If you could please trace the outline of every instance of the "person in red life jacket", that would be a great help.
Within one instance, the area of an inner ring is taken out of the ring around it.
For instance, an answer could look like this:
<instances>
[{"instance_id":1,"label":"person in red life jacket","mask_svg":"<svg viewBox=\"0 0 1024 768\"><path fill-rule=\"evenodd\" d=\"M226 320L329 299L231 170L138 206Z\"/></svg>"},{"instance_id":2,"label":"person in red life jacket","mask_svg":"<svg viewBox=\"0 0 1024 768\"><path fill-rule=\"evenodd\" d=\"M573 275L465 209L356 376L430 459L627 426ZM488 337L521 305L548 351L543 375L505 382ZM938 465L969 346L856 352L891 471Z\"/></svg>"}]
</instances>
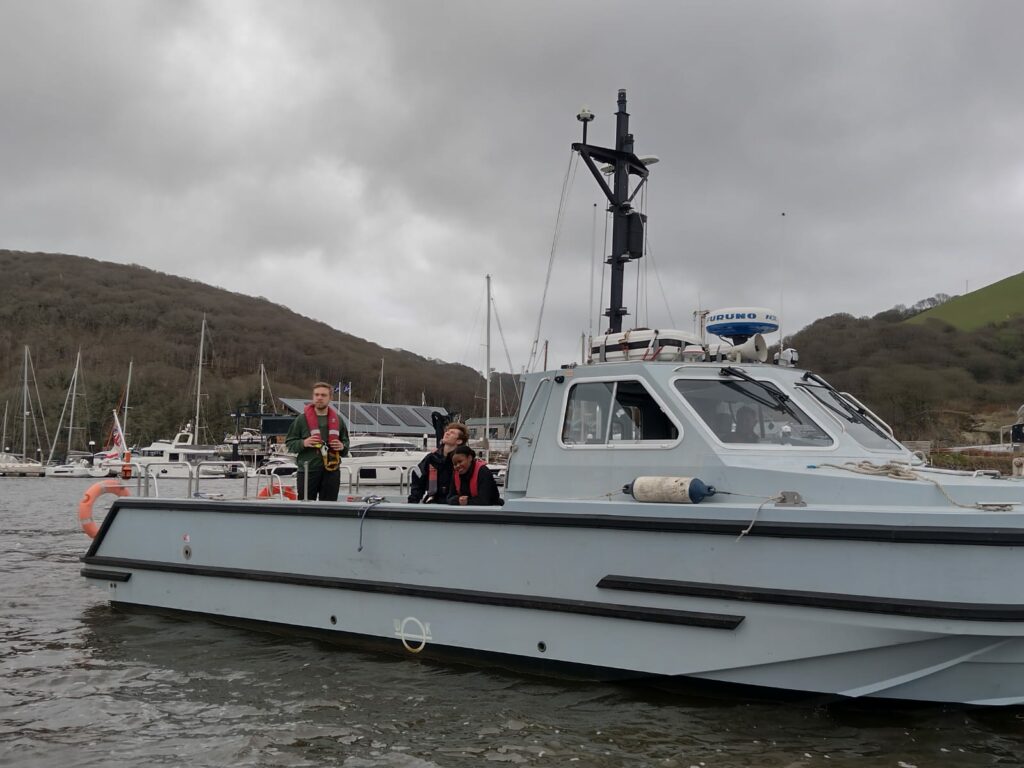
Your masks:
<instances>
[{"instance_id":1,"label":"person in red life jacket","mask_svg":"<svg viewBox=\"0 0 1024 768\"><path fill-rule=\"evenodd\" d=\"M350 440L346 425L336 410L330 406L331 388L328 383L318 382L313 386L312 401L294 421L286 437L287 450L296 454L298 499L305 500L337 501L340 487L340 458L348 453ZM306 485L306 467L308 467L308 489Z\"/></svg>"},{"instance_id":2,"label":"person in red life jacket","mask_svg":"<svg viewBox=\"0 0 1024 768\"><path fill-rule=\"evenodd\" d=\"M462 422L452 422L445 426L436 450L426 455L412 473L408 503L446 503L450 493L451 481L453 471L451 457L454 450L468 442L469 435L467 427Z\"/></svg>"},{"instance_id":3,"label":"person in red life jacket","mask_svg":"<svg viewBox=\"0 0 1024 768\"><path fill-rule=\"evenodd\" d=\"M454 505L500 506L504 503L500 496L492 473L484 461L477 459L474 451L467 444L456 448L452 453L453 474L451 491L446 503Z\"/></svg>"}]
</instances>

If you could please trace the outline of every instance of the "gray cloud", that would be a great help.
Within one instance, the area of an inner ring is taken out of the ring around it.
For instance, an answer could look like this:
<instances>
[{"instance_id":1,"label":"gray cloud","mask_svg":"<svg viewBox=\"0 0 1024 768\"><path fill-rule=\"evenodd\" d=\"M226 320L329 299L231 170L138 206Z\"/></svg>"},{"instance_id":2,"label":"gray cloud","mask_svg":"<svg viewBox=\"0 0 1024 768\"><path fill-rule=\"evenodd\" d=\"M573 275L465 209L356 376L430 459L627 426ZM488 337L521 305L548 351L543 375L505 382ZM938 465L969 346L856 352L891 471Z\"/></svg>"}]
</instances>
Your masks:
<instances>
[{"instance_id":1,"label":"gray cloud","mask_svg":"<svg viewBox=\"0 0 1024 768\"><path fill-rule=\"evenodd\" d=\"M575 113L585 103L597 114L590 140L611 143L616 89L627 87L638 152L659 154L647 197L651 249L639 321L690 328L692 309L743 304L781 307L789 333L833 311L866 315L941 292L959 293L1019 272L1024 184L1022 53L1017 38L1024 16L1019 3L890 2L430 2L133 2L56 0L0 4L0 93L6 108L0 128L0 247L64 252L139 264L267 298L381 344L479 366L483 275L490 271L514 365L524 364L533 334L570 144L580 138ZM541 337L551 339L554 363L573 358L587 328L596 186L582 167L570 193ZM635 271L631 267L626 302L636 311Z\"/></svg>"}]
</instances>

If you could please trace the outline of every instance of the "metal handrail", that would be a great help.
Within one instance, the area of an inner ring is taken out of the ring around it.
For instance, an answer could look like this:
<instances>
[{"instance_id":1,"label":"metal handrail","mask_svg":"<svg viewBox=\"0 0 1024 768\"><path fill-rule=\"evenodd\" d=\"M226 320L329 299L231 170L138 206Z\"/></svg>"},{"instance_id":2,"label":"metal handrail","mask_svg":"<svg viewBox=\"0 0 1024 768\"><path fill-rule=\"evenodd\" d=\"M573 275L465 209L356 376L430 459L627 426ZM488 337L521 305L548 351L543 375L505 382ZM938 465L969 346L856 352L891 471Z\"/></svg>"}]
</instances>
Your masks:
<instances>
[{"instance_id":1,"label":"metal handrail","mask_svg":"<svg viewBox=\"0 0 1024 768\"><path fill-rule=\"evenodd\" d=\"M285 498L283 489L285 488L283 476L273 473L256 473L256 482L255 495L258 496L265 486L268 491L269 496L279 495ZM246 487L243 489L245 498L248 498L246 482Z\"/></svg>"},{"instance_id":2,"label":"metal handrail","mask_svg":"<svg viewBox=\"0 0 1024 768\"><path fill-rule=\"evenodd\" d=\"M148 462L142 465L145 482L145 495L149 498L149 481L152 477L153 484L154 496L159 498L158 478L153 472L151 468L165 466L184 466L187 470L187 496L191 497L192 493L193 473L193 466L187 462L181 461L176 461L172 462Z\"/></svg>"},{"instance_id":3,"label":"metal handrail","mask_svg":"<svg viewBox=\"0 0 1024 768\"><path fill-rule=\"evenodd\" d=\"M887 432L890 437L894 437L894 432L893 428L870 409L862 403L854 396L847 392L840 392L839 394L861 410L879 426Z\"/></svg>"},{"instance_id":4,"label":"metal handrail","mask_svg":"<svg viewBox=\"0 0 1024 768\"><path fill-rule=\"evenodd\" d=\"M227 470L233 467L240 467L243 471L242 477L243 481L243 499L247 496L248 481L247 466L243 460L207 460L198 462L193 465L194 469L194 493L199 493L199 482L202 476L202 468L208 466L223 466L225 469L225 474L211 476L215 478L219 477L227 479Z\"/></svg>"}]
</instances>

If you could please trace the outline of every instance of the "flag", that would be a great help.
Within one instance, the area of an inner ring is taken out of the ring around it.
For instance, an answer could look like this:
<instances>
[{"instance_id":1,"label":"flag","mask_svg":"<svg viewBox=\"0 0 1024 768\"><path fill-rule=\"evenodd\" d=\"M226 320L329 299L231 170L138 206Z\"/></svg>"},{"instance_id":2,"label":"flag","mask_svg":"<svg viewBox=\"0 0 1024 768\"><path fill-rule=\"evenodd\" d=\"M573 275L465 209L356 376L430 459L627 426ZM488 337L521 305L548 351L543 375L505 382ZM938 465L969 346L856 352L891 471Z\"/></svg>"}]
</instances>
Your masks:
<instances>
[{"instance_id":1,"label":"flag","mask_svg":"<svg viewBox=\"0 0 1024 768\"><path fill-rule=\"evenodd\" d=\"M345 384L344 389L344 393L349 394L347 393L351 393L351 390L352 386L351 382L349 382Z\"/></svg>"},{"instance_id":2,"label":"flag","mask_svg":"<svg viewBox=\"0 0 1024 768\"><path fill-rule=\"evenodd\" d=\"M116 411L113 411L114 426L112 433L112 443L111 452L116 451L117 456L123 456L126 450L125 439Z\"/></svg>"}]
</instances>

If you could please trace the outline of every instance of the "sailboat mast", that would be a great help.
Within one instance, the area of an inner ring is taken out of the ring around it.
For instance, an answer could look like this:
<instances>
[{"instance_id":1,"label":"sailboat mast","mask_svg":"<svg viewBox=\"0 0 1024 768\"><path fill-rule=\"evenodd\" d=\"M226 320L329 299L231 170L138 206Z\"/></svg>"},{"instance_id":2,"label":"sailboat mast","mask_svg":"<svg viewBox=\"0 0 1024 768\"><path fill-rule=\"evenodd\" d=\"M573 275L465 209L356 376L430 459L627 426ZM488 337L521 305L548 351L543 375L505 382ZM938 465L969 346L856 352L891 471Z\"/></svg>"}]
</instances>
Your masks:
<instances>
[{"instance_id":1,"label":"sailboat mast","mask_svg":"<svg viewBox=\"0 0 1024 768\"><path fill-rule=\"evenodd\" d=\"M206 317L204 313L202 322L197 369L196 404L195 407L195 418L193 424L193 445L199 445L199 428L201 393L201 386L203 359L204 346L206 322Z\"/></svg>"},{"instance_id":2,"label":"sailboat mast","mask_svg":"<svg viewBox=\"0 0 1024 768\"><path fill-rule=\"evenodd\" d=\"M265 407L265 396L264 394L265 390L264 386L265 378L265 368L262 362L260 364L260 392L259 411L261 415L264 413Z\"/></svg>"},{"instance_id":3,"label":"sailboat mast","mask_svg":"<svg viewBox=\"0 0 1024 768\"><path fill-rule=\"evenodd\" d=\"M380 385L379 404L382 405L383 401L384 377L384 359L382 356L381 366L380 381Z\"/></svg>"},{"instance_id":4,"label":"sailboat mast","mask_svg":"<svg viewBox=\"0 0 1024 768\"><path fill-rule=\"evenodd\" d=\"M5 401L5 407L3 420L2 439L0 442L0 448L3 452L7 452L6 436L7 424L9 401Z\"/></svg>"},{"instance_id":5,"label":"sailboat mast","mask_svg":"<svg viewBox=\"0 0 1024 768\"><path fill-rule=\"evenodd\" d=\"M485 392L485 412L484 449L489 460L490 411L491 403L491 361L490 357L491 351L491 276L486 274L486 299L487 303L486 322L486 349L485 372L486 383Z\"/></svg>"},{"instance_id":6,"label":"sailboat mast","mask_svg":"<svg viewBox=\"0 0 1024 768\"><path fill-rule=\"evenodd\" d=\"M124 443L123 449L127 449L127 434L129 401L133 362L131 358L129 362L128 374L123 407L123 421L121 425L122 436Z\"/></svg>"},{"instance_id":7,"label":"sailboat mast","mask_svg":"<svg viewBox=\"0 0 1024 768\"><path fill-rule=\"evenodd\" d=\"M22 454L22 459L27 459L27 429L28 407L28 362L29 348L25 344L24 351L24 370L23 393L23 404L22 435L23 439Z\"/></svg>"},{"instance_id":8,"label":"sailboat mast","mask_svg":"<svg viewBox=\"0 0 1024 768\"><path fill-rule=\"evenodd\" d=\"M76 362L70 386L70 407L68 427L67 452L66 460L70 460L70 455L72 448L75 403L77 392L77 380L79 371L81 352L79 348L76 358Z\"/></svg>"}]
</instances>

